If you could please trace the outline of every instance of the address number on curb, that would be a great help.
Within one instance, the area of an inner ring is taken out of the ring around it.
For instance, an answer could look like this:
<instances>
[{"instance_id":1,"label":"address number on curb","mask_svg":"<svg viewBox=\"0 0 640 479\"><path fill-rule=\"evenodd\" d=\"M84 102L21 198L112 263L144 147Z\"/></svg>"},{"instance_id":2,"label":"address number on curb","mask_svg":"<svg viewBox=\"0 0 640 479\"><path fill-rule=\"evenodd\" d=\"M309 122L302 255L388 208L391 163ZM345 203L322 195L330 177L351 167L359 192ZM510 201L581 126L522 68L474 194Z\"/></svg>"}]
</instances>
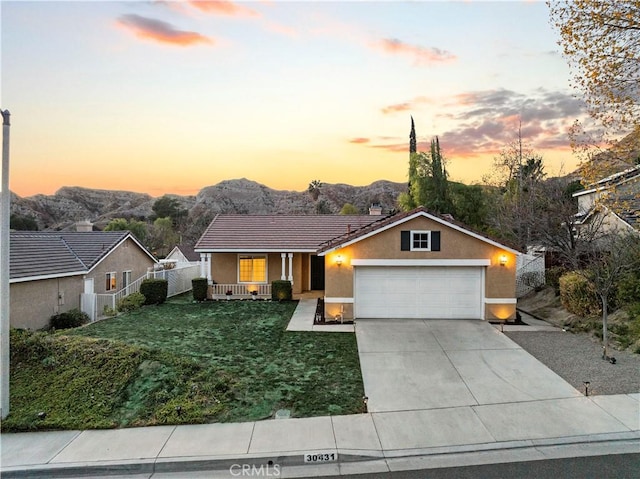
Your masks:
<instances>
[{"instance_id":1,"label":"address number on curb","mask_svg":"<svg viewBox=\"0 0 640 479\"><path fill-rule=\"evenodd\" d=\"M304 463L316 463L335 462L338 458L338 454L335 452L316 452L312 453L308 453L304 454Z\"/></svg>"}]
</instances>

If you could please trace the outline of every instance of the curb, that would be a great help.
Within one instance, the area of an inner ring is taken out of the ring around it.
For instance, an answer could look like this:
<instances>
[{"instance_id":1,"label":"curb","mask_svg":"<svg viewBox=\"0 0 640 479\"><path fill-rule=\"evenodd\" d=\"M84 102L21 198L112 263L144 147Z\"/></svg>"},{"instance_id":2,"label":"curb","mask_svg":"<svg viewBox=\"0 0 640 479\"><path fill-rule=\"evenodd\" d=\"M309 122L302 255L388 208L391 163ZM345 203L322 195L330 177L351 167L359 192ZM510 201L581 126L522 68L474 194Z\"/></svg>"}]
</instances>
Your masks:
<instances>
[{"instance_id":1,"label":"curb","mask_svg":"<svg viewBox=\"0 0 640 479\"><path fill-rule=\"evenodd\" d=\"M587 436L575 436L546 439L533 439L507 442L435 447L426 449L412 449L377 451L329 450L327 452L335 451L338 455L338 461L321 463L305 463L302 452L289 452L263 456L217 457L161 458L121 461L53 464L2 468L1 475L3 479L89 477L102 476L147 475L167 473L187 473L213 471L230 471L231 467L240 465L262 471L267 471L277 465L279 469L292 467L309 469L323 465L360 464L364 465L373 461L401 460L414 458L445 457L451 458L473 453L510 452L515 453L529 449L545 448L601 446L627 446L633 451L640 451L640 431L598 434Z\"/></svg>"}]
</instances>

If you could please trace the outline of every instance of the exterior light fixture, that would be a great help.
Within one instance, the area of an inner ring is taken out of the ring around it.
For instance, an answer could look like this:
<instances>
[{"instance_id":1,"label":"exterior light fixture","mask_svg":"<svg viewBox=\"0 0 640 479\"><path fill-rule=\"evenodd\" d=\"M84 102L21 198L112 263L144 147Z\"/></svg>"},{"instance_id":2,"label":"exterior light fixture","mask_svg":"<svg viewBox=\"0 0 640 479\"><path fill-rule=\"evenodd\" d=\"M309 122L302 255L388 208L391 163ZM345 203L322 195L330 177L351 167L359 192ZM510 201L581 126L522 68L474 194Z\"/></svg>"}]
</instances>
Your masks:
<instances>
[{"instance_id":1,"label":"exterior light fixture","mask_svg":"<svg viewBox=\"0 0 640 479\"><path fill-rule=\"evenodd\" d=\"M343 262L342 257L341 255L337 255L335 262L338 265L336 266L341 266L342 262Z\"/></svg>"},{"instance_id":2,"label":"exterior light fixture","mask_svg":"<svg viewBox=\"0 0 640 479\"><path fill-rule=\"evenodd\" d=\"M499 262L501 266L505 266L507 262L507 256L503 254L503 255L500 256L499 261Z\"/></svg>"}]
</instances>

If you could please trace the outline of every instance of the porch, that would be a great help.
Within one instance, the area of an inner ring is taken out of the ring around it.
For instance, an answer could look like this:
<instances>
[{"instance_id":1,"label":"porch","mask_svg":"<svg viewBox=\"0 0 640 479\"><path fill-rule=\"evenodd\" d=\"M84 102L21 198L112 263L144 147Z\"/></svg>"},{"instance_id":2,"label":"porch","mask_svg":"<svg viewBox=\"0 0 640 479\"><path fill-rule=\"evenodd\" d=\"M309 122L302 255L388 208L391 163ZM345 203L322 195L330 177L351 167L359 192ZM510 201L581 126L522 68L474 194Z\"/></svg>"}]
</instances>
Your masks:
<instances>
[{"instance_id":1,"label":"porch","mask_svg":"<svg viewBox=\"0 0 640 479\"><path fill-rule=\"evenodd\" d=\"M221 284L217 283L209 286L209 293L208 297L212 299L239 299L253 299L254 295L258 299L271 299L271 284L243 284L233 283ZM324 298L324 290L315 290L313 291L305 291L298 293L293 293L293 300L312 299Z\"/></svg>"}]
</instances>

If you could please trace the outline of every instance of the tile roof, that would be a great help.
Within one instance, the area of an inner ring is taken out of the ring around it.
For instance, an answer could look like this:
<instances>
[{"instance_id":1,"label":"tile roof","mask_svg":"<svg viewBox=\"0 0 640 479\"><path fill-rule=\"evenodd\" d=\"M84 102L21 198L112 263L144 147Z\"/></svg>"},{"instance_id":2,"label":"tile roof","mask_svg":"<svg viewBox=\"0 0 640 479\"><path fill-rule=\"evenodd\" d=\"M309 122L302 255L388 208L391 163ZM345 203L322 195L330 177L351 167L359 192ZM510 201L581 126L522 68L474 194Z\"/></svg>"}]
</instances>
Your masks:
<instances>
[{"instance_id":1,"label":"tile roof","mask_svg":"<svg viewBox=\"0 0 640 479\"><path fill-rule=\"evenodd\" d=\"M187 260L193 262L200 261L200 257L199 253L196 253L192 244L181 243L175 247L182 253Z\"/></svg>"},{"instance_id":2,"label":"tile roof","mask_svg":"<svg viewBox=\"0 0 640 479\"><path fill-rule=\"evenodd\" d=\"M45 276L63 276L86 273L90 270L116 246L127 237L131 235L129 231L99 232L35 232L11 231L10 236L10 279L13 280Z\"/></svg>"},{"instance_id":3,"label":"tile roof","mask_svg":"<svg viewBox=\"0 0 640 479\"><path fill-rule=\"evenodd\" d=\"M348 232L353 231L380 220L385 217L370 215L226 215L220 214L212 221L195 246L195 251L235 251L239 252L248 251L304 251L315 252L322 243Z\"/></svg>"},{"instance_id":4,"label":"tile roof","mask_svg":"<svg viewBox=\"0 0 640 479\"><path fill-rule=\"evenodd\" d=\"M493 238L486 234L472 229L464 224L455 220L449 215L441 215L429 212L425 207L419 207L410 211L398 213L394 215L385 217L376 222L366 225L359 229L332 238L321 245L318 252L325 252L345 244L350 243L385 227L390 226L419 214L428 215L440 222L462 231L483 241L491 243L497 246L509 249L516 253L520 253L518 246L506 244L504 241Z\"/></svg>"}]
</instances>

